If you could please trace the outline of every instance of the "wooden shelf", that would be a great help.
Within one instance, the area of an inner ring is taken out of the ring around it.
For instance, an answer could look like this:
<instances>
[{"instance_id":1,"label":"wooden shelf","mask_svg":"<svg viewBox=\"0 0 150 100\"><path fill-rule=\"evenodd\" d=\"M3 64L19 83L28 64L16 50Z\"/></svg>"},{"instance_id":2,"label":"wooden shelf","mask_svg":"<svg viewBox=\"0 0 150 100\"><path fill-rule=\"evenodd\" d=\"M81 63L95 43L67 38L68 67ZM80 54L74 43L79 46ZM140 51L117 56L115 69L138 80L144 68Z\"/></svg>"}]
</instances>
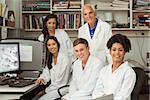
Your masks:
<instances>
[{"instance_id":1,"label":"wooden shelf","mask_svg":"<svg viewBox=\"0 0 150 100\"><path fill-rule=\"evenodd\" d=\"M57 12L63 11L67 12L70 11L68 12L75 11L81 11L81 9L53 9L51 10L56 12L59 11Z\"/></svg>"},{"instance_id":2,"label":"wooden shelf","mask_svg":"<svg viewBox=\"0 0 150 100\"><path fill-rule=\"evenodd\" d=\"M16 27L12 27L6 26L0 26L1 28L4 27L8 29L16 29Z\"/></svg>"},{"instance_id":3,"label":"wooden shelf","mask_svg":"<svg viewBox=\"0 0 150 100\"><path fill-rule=\"evenodd\" d=\"M107 10L114 11L112 10L116 11L114 10L121 11L129 11L129 8L125 8L113 7L108 7L106 8L100 8L95 10L99 11L103 11L101 10L105 11Z\"/></svg>"},{"instance_id":4,"label":"wooden shelf","mask_svg":"<svg viewBox=\"0 0 150 100\"><path fill-rule=\"evenodd\" d=\"M43 14L47 13L51 13L51 11L22 11L22 14L29 14L36 13L34 14L38 13L36 14L42 13L40 14L45 13Z\"/></svg>"},{"instance_id":5,"label":"wooden shelf","mask_svg":"<svg viewBox=\"0 0 150 100\"><path fill-rule=\"evenodd\" d=\"M39 32L43 30L41 29L25 29L25 31L27 31L34 32L39 31Z\"/></svg>"},{"instance_id":6,"label":"wooden shelf","mask_svg":"<svg viewBox=\"0 0 150 100\"><path fill-rule=\"evenodd\" d=\"M132 12L133 12L142 13L140 12L150 13L150 10L132 10Z\"/></svg>"},{"instance_id":7,"label":"wooden shelf","mask_svg":"<svg viewBox=\"0 0 150 100\"><path fill-rule=\"evenodd\" d=\"M25 29L25 31L32 32L34 32L38 31L39 32L43 30L41 29ZM70 31L77 31L79 29L65 29L63 30Z\"/></svg>"},{"instance_id":8,"label":"wooden shelf","mask_svg":"<svg viewBox=\"0 0 150 100\"><path fill-rule=\"evenodd\" d=\"M150 31L150 28L112 28L113 31Z\"/></svg>"}]
</instances>

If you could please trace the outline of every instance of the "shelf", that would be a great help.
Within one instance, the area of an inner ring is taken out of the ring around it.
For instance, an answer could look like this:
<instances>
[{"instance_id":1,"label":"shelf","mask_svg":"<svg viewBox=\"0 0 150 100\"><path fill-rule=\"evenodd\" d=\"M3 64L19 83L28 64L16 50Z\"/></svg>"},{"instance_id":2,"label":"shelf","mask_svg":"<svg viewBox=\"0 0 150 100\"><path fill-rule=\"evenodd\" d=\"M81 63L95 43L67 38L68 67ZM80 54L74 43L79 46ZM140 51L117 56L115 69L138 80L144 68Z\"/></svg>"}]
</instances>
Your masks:
<instances>
[{"instance_id":1,"label":"shelf","mask_svg":"<svg viewBox=\"0 0 150 100\"><path fill-rule=\"evenodd\" d=\"M62 8L65 6L59 6L61 5L55 7L54 4L58 0L45 0L45 2L42 1L44 0L36 0L37 2L38 3L34 3L33 0L26 0L25 2L22 0L22 6L21 17L20 17L22 20L21 24L22 28L25 28L25 31L32 32L39 32L43 29L38 29L43 27L43 21L46 15L50 13L54 13L58 18L59 26L57 27L62 28L68 28L63 30L71 31L78 30L75 28L79 28L83 22L82 18L81 17L81 8L84 2L83 1L85 0L74 0L76 1L75 4L79 2L80 3L79 5L81 6L69 6L73 8ZM44 11L40 11L43 9L46 9L44 8L49 8ZM47 2L49 3L44 3ZM40 3L41 1L41 5Z\"/></svg>"},{"instance_id":2,"label":"shelf","mask_svg":"<svg viewBox=\"0 0 150 100\"><path fill-rule=\"evenodd\" d=\"M150 28L112 28L113 31L150 31Z\"/></svg>"},{"instance_id":3,"label":"shelf","mask_svg":"<svg viewBox=\"0 0 150 100\"><path fill-rule=\"evenodd\" d=\"M24 30L30 32L34 32L38 31L38 32L43 30L41 29L26 29ZM65 29L63 30L70 31L77 31L79 29Z\"/></svg>"},{"instance_id":4,"label":"shelf","mask_svg":"<svg viewBox=\"0 0 150 100\"><path fill-rule=\"evenodd\" d=\"M16 27L12 27L6 26L0 26L0 28L4 27L8 29L16 29Z\"/></svg>"},{"instance_id":5,"label":"shelf","mask_svg":"<svg viewBox=\"0 0 150 100\"><path fill-rule=\"evenodd\" d=\"M34 32L38 31L38 32L43 30L41 29L25 29L25 31L30 31Z\"/></svg>"},{"instance_id":6,"label":"shelf","mask_svg":"<svg viewBox=\"0 0 150 100\"><path fill-rule=\"evenodd\" d=\"M142 13L146 12L144 13L150 13L150 10L132 10L132 12L138 12L136 13L140 12L138 13L144 12Z\"/></svg>"},{"instance_id":7,"label":"shelf","mask_svg":"<svg viewBox=\"0 0 150 100\"><path fill-rule=\"evenodd\" d=\"M105 10L103 11L107 10L114 11L112 10L123 11L129 11L129 8L125 8L113 7L109 7L105 8L100 8L95 10L100 11Z\"/></svg>"},{"instance_id":8,"label":"shelf","mask_svg":"<svg viewBox=\"0 0 150 100\"><path fill-rule=\"evenodd\" d=\"M29 14L36 13L34 14L38 13L36 14L42 13L40 14L45 13L43 14L47 13L51 13L51 11L22 11L22 14Z\"/></svg>"},{"instance_id":9,"label":"shelf","mask_svg":"<svg viewBox=\"0 0 150 100\"><path fill-rule=\"evenodd\" d=\"M51 10L57 12L58 10L58 12L62 11L66 12L70 11L68 12L75 11L81 11L81 9L53 9Z\"/></svg>"}]
</instances>

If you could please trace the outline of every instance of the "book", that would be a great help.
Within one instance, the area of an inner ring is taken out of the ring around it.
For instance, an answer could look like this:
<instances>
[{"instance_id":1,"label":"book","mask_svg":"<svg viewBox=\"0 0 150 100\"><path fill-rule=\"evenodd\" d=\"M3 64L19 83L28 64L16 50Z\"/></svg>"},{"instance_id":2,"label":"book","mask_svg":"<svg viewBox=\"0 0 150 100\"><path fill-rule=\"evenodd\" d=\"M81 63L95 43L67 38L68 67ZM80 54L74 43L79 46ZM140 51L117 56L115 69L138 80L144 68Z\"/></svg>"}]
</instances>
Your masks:
<instances>
[{"instance_id":1,"label":"book","mask_svg":"<svg viewBox=\"0 0 150 100\"><path fill-rule=\"evenodd\" d=\"M2 16L2 3L0 3L0 16Z\"/></svg>"},{"instance_id":2,"label":"book","mask_svg":"<svg viewBox=\"0 0 150 100\"><path fill-rule=\"evenodd\" d=\"M32 15L29 15L29 29L33 29L32 24Z\"/></svg>"}]
</instances>

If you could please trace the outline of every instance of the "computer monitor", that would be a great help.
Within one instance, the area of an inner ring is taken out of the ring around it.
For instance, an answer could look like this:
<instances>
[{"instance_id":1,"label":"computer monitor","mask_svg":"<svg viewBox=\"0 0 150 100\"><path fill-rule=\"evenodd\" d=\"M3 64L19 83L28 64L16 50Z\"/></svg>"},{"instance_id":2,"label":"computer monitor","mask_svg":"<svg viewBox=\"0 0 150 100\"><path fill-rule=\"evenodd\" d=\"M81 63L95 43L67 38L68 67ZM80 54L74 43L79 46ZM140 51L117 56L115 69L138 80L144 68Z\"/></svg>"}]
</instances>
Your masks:
<instances>
[{"instance_id":1,"label":"computer monitor","mask_svg":"<svg viewBox=\"0 0 150 100\"><path fill-rule=\"evenodd\" d=\"M20 58L19 53L20 55L19 50L19 43L0 43L0 73L3 74L1 73L15 72L19 70L20 62Z\"/></svg>"},{"instance_id":2,"label":"computer monitor","mask_svg":"<svg viewBox=\"0 0 150 100\"><path fill-rule=\"evenodd\" d=\"M5 39L0 41L3 43L5 43L9 42L7 43L13 42L11 43L17 42L19 43L20 49L20 71L28 70L31 71L35 70L42 71L43 65L43 43L38 41L25 39Z\"/></svg>"}]
</instances>

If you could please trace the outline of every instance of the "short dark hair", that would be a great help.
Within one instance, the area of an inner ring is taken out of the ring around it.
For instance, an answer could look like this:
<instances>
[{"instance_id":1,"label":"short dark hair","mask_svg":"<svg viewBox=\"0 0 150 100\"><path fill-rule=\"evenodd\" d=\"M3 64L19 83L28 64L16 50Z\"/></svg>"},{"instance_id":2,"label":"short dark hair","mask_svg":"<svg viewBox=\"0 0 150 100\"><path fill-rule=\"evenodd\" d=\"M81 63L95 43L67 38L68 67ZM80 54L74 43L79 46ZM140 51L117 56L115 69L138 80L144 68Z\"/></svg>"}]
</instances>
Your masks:
<instances>
[{"instance_id":1,"label":"short dark hair","mask_svg":"<svg viewBox=\"0 0 150 100\"><path fill-rule=\"evenodd\" d=\"M86 47L89 47L87 40L82 38L78 38L73 42L73 46L75 46L79 44L85 44Z\"/></svg>"},{"instance_id":2,"label":"short dark hair","mask_svg":"<svg viewBox=\"0 0 150 100\"><path fill-rule=\"evenodd\" d=\"M123 47L125 52L129 52L131 49L131 45L130 41L127 37L127 36L120 34L116 34L114 35L108 40L107 44L107 48L110 49L114 43L120 43Z\"/></svg>"}]
</instances>

